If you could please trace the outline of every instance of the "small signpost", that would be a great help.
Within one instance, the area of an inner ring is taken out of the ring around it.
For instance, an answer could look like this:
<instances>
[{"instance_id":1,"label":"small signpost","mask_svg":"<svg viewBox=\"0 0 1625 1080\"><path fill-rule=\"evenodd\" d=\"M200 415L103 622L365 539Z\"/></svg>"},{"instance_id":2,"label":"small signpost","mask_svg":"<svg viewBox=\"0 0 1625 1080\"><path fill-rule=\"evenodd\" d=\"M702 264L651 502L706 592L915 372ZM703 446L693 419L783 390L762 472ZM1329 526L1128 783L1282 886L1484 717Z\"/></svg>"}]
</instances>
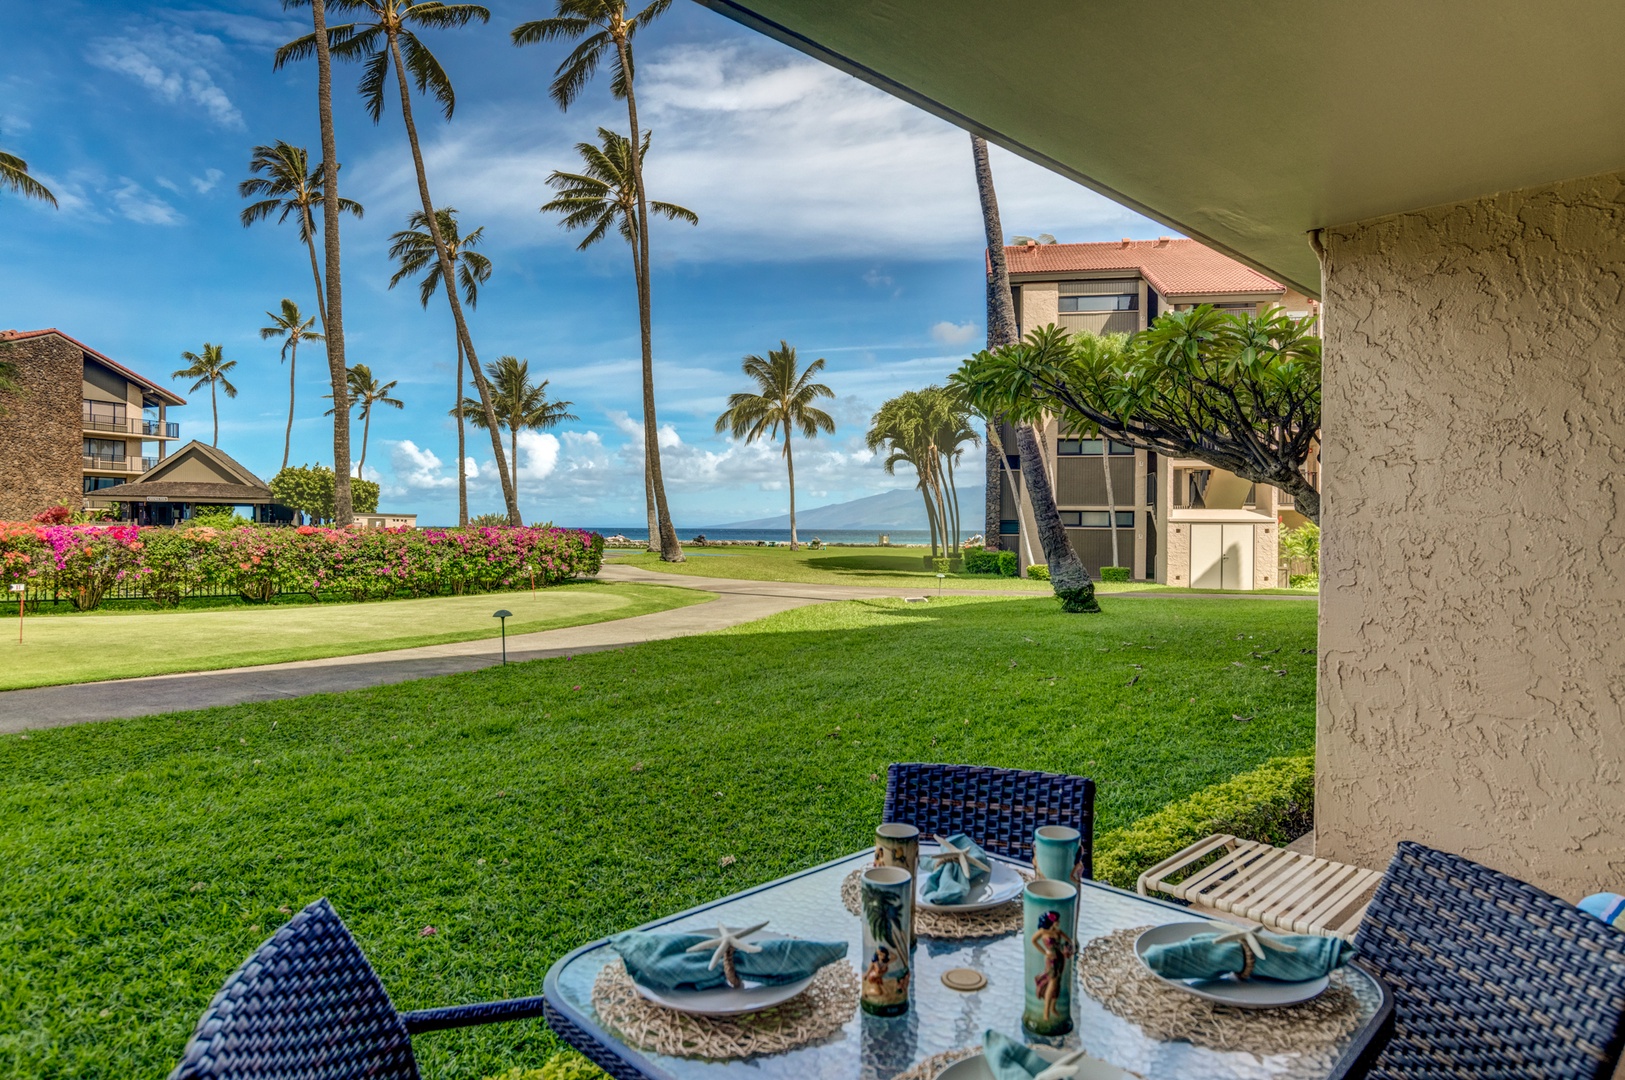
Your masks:
<instances>
[{"instance_id":1,"label":"small signpost","mask_svg":"<svg viewBox=\"0 0 1625 1080\"><path fill-rule=\"evenodd\" d=\"M936 574L938 582L938 587L939 599L941 598L942 594L943 583L946 575L942 573Z\"/></svg>"},{"instance_id":2,"label":"small signpost","mask_svg":"<svg viewBox=\"0 0 1625 1080\"><path fill-rule=\"evenodd\" d=\"M530 578L530 588L534 598L535 592L535 566L532 564L528 564L527 568Z\"/></svg>"},{"instance_id":3,"label":"small signpost","mask_svg":"<svg viewBox=\"0 0 1625 1080\"><path fill-rule=\"evenodd\" d=\"M23 644L23 619L25 607L27 584L18 582L9 586L11 592L16 595L19 603L19 631L18 644Z\"/></svg>"},{"instance_id":4,"label":"small signpost","mask_svg":"<svg viewBox=\"0 0 1625 1080\"><path fill-rule=\"evenodd\" d=\"M506 609L499 609L492 616L501 619L502 635L502 665L506 664L505 623L506 618L512 616L512 613Z\"/></svg>"}]
</instances>

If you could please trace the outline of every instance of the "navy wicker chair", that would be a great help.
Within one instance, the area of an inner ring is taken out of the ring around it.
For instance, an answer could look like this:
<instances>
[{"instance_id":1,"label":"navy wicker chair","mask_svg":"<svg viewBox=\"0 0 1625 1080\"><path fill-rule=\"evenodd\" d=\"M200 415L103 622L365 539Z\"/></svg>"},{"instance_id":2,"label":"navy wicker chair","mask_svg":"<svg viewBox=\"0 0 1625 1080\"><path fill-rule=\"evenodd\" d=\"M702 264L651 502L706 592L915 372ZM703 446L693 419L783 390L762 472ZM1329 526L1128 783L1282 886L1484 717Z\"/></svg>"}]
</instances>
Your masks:
<instances>
[{"instance_id":1,"label":"navy wicker chair","mask_svg":"<svg viewBox=\"0 0 1625 1080\"><path fill-rule=\"evenodd\" d=\"M1363 962L1386 980L1396 997L1396 1031L1368 1074L1376 1080L1425 1080L1543 1078L1550 1080L1605 1080L1612 1075L1625 1038L1625 934L1534 887L1460 857L1403 841L1381 882L1354 941Z\"/></svg>"},{"instance_id":2,"label":"navy wicker chair","mask_svg":"<svg viewBox=\"0 0 1625 1080\"><path fill-rule=\"evenodd\" d=\"M224 984L203 1015L169 1080L416 1080L419 1075L412 1050L411 1034L543 1015L541 996L400 1014L340 918L324 898L304 908L253 953Z\"/></svg>"},{"instance_id":3,"label":"navy wicker chair","mask_svg":"<svg viewBox=\"0 0 1625 1080\"><path fill-rule=\"evenodd\" d=\"M991 853L1030 862L1034 828L1045 825L1071 826L1081 833L1080 863L1083 878L1092 878L1092 854L1095 785L1091 779L1060 774L976 766L912 763L897 763L889 767L884 813L885 822L915 825L926 836L964 832Z\"/></svg>"}]
</instances>

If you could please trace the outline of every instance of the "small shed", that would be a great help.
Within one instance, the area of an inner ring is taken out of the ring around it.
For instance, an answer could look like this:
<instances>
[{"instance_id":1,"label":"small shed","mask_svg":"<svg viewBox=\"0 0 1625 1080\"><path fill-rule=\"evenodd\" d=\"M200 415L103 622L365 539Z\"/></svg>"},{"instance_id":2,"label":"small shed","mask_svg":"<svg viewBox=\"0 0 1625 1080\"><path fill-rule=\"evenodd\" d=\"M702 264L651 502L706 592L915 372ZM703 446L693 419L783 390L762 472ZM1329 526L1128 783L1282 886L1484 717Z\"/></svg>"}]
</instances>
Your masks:
<instances>
[{"instance_id":1,"label":"small shed","mask_svg":"<svg viewBox=\"0 0 1625 1080\"><path fill-rule=\"evenodd\" d=\"M230 456L216 447L193 440L131 481L97 492L100 497L116 501L123 507L123 517L139 524L172 525L190 518L201 507L248 507L256 522L269 522L279 517L273 510L274 499L267 484Z\"/></svg>"}]
</instances>

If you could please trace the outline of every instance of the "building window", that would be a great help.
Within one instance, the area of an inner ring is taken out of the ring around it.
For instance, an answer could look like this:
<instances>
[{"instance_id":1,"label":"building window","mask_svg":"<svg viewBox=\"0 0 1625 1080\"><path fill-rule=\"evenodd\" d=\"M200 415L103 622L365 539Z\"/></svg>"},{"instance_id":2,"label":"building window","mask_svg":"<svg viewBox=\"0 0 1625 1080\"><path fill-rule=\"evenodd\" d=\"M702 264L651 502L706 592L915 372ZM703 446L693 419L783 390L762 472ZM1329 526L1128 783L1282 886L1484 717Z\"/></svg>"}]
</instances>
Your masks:
<instances>
[{"instance_id":1,"label":"building window","mask_svg":"<svg viewBox=\"0 0 1625 1080\"><path fill-rule=\"evenodd\" d=\"M84 442L84 456L88 458L96 458L114 461L124 461L126 456L126 442L119 440L113 440L86 438Z\"/></svg>"},{"instance_id":2,"label":"building window","mask_svg":"<svg viewBox=\"0 0 1625 1080\"><path fill-rule=\"evenodd\" d=\"M115 477L83 476L83 492L87 494L124 483L121 478Z\"/></svg>"},{"instance_id":3,"label":"building window","mask_svg":"<svg viewBox=\"0 0 1625 1080\"><path fill-rule=\"evenodd\" d=\"M1057 455L1062 456L1100 456L1102 452L1102 439L1088 439L1064 437L1057 442ZM1112 456L1131 456L1134 452L1134 448L1113 440L1110 444L1110 452Z\"/></svg>"},{"instance_id":4,"label":"building window","mask_svg":"<svg viewBox=\"0 0 1625 1080\"><path fill-rule=\"evenodd\" d=\"M1000 535L1018 535L1020 531L1019 521L1012 519L1001 519L999 526Z\"/></svg>"},{"instance_id":5,"label":"building window","mask_svg":"<svg viewBox=\"0 0 1625 1080\"><path fill-rule=\"evenodd\" d=\"M1110 520L1110 511L1074 511L1059 511L1063 526L1077 528L1107 528ZM1134 528L1134 511L1117 511L1117 528Z\"/></svg>"},{"instance_id":6,"label":"building window","mask_svg":"<svg viewBox=\"0 0 1625 1080\"><path fill-rule=\"evenodd\" d=\"M1099 313L1138 310L1138 293L1062 296L1058 298L1058 310L1060 314L1077 313Z\"/></svg>"},{"instance_id":7,"label":"building window","mask_svg":"<svg viewBox=\"0 0 1625 1080\"><path fill-rule=\"evenodd\" d=\"M1257 310L1256 304L1251 303L1219 303L1212 305L1218 310L1227 314L1249 316L1255 315Z\"/></svg>"},{"instance_id":8,"label":"building window","mask_svg":"<svg viewBox=\"0 0 1625 1080\"><path fill-rule=\"evenodd\" d=\"M120 431L126 430L127 413L125 404L82 399L82 419L85 426L93 430Z\"/></svg>"}]
</instances>

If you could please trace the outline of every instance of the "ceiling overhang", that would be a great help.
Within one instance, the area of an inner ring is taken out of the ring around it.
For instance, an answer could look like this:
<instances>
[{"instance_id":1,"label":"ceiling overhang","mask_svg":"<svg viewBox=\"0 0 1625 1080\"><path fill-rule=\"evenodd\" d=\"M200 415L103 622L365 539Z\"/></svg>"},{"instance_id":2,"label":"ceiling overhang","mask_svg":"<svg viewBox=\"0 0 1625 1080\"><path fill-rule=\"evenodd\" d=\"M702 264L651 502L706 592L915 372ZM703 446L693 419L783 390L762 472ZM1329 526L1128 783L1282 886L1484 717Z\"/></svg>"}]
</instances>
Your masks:
<instances>
[{"instance_id":1,"label":"ceiling overhang","mask_svg":"<svg viewBox=\"0 0 1625 1080\"><path fill-rule=\"evenodd\" d=\"M697 0L731 17L1099 192L1311 295L1319 295L1319 265L1305 235L1315 229L1545 183L1625 169L1625 68L1617 44L1625 39L1625 5L1594 0L1368 0L1362 3L1147 4L1030 0L1020 5L956 0Z\"/></svg>"}]
</instances>

